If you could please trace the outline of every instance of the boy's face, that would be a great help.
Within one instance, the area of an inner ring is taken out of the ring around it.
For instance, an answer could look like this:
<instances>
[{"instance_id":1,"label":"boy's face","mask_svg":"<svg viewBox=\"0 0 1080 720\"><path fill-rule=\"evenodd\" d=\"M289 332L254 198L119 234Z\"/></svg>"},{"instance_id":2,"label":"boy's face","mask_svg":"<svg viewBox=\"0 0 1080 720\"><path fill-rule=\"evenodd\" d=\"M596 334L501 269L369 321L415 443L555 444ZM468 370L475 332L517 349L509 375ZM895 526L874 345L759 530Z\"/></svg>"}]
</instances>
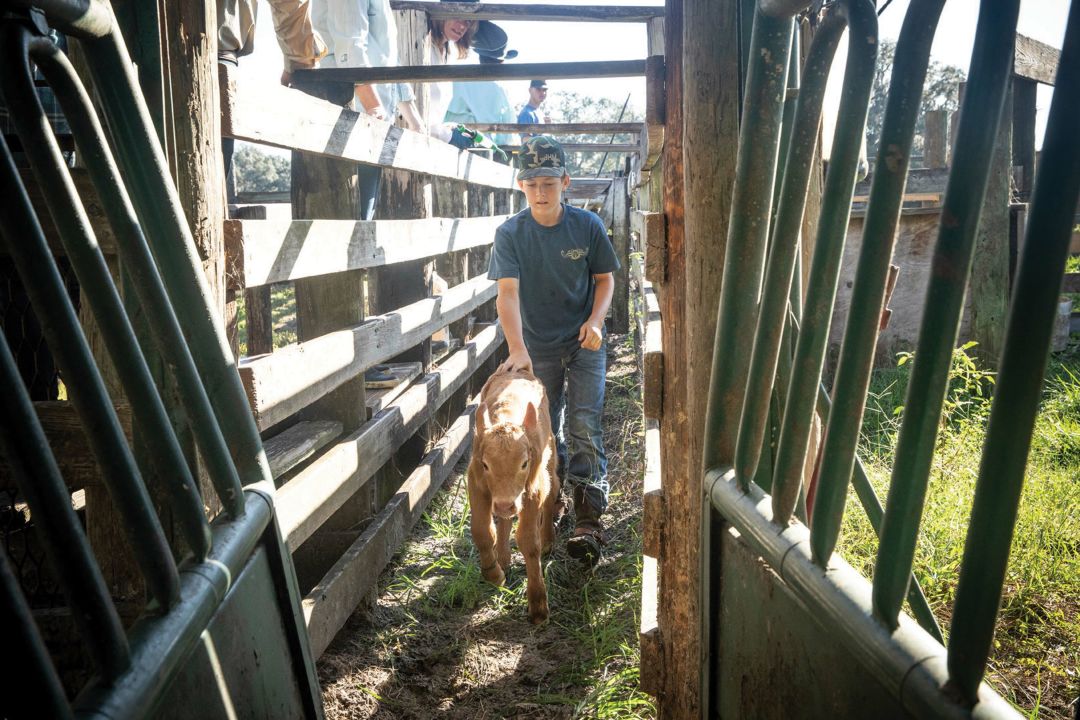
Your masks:
<instances>
[{"instance_id":1,"label":"boy's face","mask_svg":"<svg viewBox=\"0 0 1080 720\"><path fill-rule=\"evenodd\" d=\"M518 181L519 186L524 193L529 206L535 216L545 217L551 214L557 215L561 206L563 193L570 183L570 177L565 174L561 177L540 176Z\"/></svg>"}]
</instances>

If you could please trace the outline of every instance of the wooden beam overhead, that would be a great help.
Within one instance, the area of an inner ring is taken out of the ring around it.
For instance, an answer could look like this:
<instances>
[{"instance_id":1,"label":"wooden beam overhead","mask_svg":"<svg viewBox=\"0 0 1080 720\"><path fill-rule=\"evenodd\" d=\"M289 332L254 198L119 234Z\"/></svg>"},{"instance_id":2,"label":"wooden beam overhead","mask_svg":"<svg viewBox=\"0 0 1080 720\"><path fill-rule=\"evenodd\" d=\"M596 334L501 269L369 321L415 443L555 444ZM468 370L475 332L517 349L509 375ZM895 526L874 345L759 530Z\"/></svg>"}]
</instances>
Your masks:
<instances>
[{"instance_id":1,"label":"wooden beam overhead","mask_svg":"<svg viewBox=\"0 0 1080 720\"><path fill-rule=\"evenodd\" d=\"M630 153L637 154L641 152L641 145L637 144L586 143L559 143L565 152L592 152L621 153ZM520 150L521 145L501 145L504 150L516 152Z\"/></svg>"},{"instance_id":2,"label":"wooden beam overhead","mask_svg":"<svg viewBox=\"0 0 1080 720\"><path fill-rule=\"evenodd\" d=\"M1013 75L1019 77L1053 86L1060 57L1060 50L1037 40L1017 33L1014 57Z\"/></svg>"},{"instance_id":3,"label":"wooden beam overhead","mask_svg":"<svg viewBox=\"0 0 1080 720\"><path fill-rule=\"evenodd\" d=\"M646 22L664 16L664 8L659 6L621 6L534 4L496 4L461 2L426 2L411 0L391 0L391 7L395 10L418 10L426 12L434 18L467 17L471 19L567 22L611 22L615 23Z\"/></svg>"},{"instance_id":4,"label":"wooden beam overhead","mask_svg":"<svg viewBox=\"0 0 1080 720\"><path fill-rule=\"evenodd\" d=\"M295 80L303 82L329 82L362 83L471 81L551 79L570 79L645 76L645 59L636 60L468 65L461 64L443 65L356 68L331 68L311 70L298 70L294 72Z\"/></svg>"},{"instance_id":5,"label":"wooden beam overhead","mask_svg":"<svg viewBox=\"0 0 1080 720\"><path fill-rule=\"evenodd\" d=\"M640 135L645 129L643 124L639 122L625 122L615 123L557 123L535 124L511 123L469 123L467 127L486 133L526 133L552 135L572 134L629 135Z\"/></svg>"}]
</instances>

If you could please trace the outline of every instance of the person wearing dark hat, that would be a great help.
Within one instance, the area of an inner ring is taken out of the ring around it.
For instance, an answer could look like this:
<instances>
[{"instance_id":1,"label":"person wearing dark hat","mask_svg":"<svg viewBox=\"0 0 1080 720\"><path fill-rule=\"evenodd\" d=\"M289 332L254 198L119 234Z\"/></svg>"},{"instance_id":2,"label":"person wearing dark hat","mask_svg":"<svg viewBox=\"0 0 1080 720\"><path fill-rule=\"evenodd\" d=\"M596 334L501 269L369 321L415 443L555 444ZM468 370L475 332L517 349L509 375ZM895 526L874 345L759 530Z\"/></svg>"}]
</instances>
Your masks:
<instances>
[{"instance_id":1,"label":"person wearing dark hat","mask_svg":"<svg viewBox=\"0 0 1080 720\"><path fill-rule=\"evenodd\" d=\"M529 90L529 101L520 111L516 121L521 124L535 124L548 123L549 119L540 107L546 99L548 87L545 80L531 80ZM522 140L532 137L533 133L522 133Z\"/></svg>"},{"instance_id":2,"label":"person wearing dark hat","mask_svg":"<svg viewBox=\"0 0 1080 720\"><path fill-rule=\"evenodd\" d=\"M496 306L510 354L501 370L529 370L543 383L549 403L553 431L556 437L560 480L572 493L576 520L574 534L567 542L567 553L590 567L597 565L606 539L600 519L608 504L607 460L603 444L602 423L606 368L604 324L614 291L613 273L620 265L602 221L596 214L562 203L562 195L570 183L562 147L550 136L538 135L525 141L517 158L518 183L529 205L497 228L487 277L498 282Z\"/></svg>"},{"instance_id":3,"label":"person wearing dark hat","mask_svg":"<svg viewBox=\"0 0 1080 720\"><path fill-rule=\"evenodd\" d=\"M505 89L500 83L493 81L454 82L452 98L445 114L445 121L454 124L463 124L467 126L477 123L513 123L516 118ZM489 21L481 21L473 38L472 48L478 54L480 64L499 64L518 55L517 50L507 50L507 35L499 26ZM492 135L493 141L500 146L513 143L512 136L504 133Z\"/></svg>"}]
</instances>

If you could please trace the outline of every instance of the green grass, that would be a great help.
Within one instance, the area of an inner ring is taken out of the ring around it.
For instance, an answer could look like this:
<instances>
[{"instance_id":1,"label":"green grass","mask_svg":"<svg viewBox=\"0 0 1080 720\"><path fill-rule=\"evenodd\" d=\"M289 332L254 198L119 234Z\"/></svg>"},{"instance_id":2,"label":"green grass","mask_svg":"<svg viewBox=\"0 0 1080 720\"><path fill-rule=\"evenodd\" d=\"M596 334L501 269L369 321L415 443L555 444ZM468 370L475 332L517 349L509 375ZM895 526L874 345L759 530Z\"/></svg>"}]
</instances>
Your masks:
<instances>
[{"instance_id":1,"label":"green grass","mask_svg":"<svg viewBox=\"0 0 1080 720\"><path fill-rule=\"evenodd\" d=\"M1027 475L1015 530L988 678L999 691L1033 717L1060 719L1072 717L1067 705L1076 695L1080 662L1080 404L1080 348L1073 344L1070 352L1054 356L1048 365L1042 406L1032 438ZM914 571L946 635L988 417L994 377L977 366L964 351L957 351L923 514ZM885 499L911 362L875 372L864 424L860 452L879 497ZM840 552L865 575L871 576L878 542L853 492L845 515Z\"/></svg>"}]
</instances>

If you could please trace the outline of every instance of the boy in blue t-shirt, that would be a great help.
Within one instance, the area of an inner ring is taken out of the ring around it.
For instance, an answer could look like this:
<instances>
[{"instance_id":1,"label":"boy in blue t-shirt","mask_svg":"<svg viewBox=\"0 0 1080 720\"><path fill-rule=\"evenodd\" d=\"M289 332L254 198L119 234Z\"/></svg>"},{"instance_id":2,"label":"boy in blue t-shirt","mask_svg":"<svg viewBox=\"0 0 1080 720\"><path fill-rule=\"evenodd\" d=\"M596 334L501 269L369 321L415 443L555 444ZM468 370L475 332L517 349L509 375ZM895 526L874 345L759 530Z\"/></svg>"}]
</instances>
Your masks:
<instances>
[{"instance_id":1,"label":"boy in blue t-shirt","mask_svg":"<svg viewBox=\"0 0 1080 720\"><path fill-rule=\"evenodd\" d=\"M510 351L504 370L530 369L545 386L558 448L559 476L572 492L576 518L575 534L567 543L568 553L592 566L598 562L605 539L600 519L608 504L607 461L603 445L601 425L605 385L606 363L604 320L610 306L614 286L613 273L620 265L599 216L562 203L562 195L570 182L561 145L549 136L535 136L524 142L517 160L519 185L529 205L497 228L488 277L498 281L497 311Z\"/></svg>"}]
</instances>

